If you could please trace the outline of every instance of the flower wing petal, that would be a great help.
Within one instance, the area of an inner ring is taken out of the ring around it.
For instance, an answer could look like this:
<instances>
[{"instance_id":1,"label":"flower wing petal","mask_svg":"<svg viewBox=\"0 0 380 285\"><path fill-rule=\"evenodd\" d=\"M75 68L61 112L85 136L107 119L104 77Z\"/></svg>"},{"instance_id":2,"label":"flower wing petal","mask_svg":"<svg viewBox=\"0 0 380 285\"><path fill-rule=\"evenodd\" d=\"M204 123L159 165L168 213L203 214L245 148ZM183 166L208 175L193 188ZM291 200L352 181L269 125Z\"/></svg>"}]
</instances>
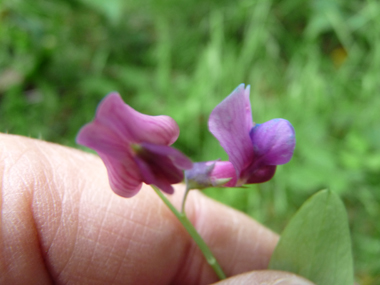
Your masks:
<instances>
[{"instance_id":1,"label":"flower wing petal","mask_svg":"<svg viewBox=\"0 0 380 285\"><path fill-rule=\"evenodd\" d=\"M244 184L264 183L265 182L269 181L274 175L276 170L277 165L265 165L260 168L256 169L254 173L251 174L251 175Z\"/></svg>"},{"instance_id":2,"label":"flower wing petal","mask_svg":"<svg viewBox=\"0 0 380 285\"><path fill-rule=\"evenodd\" d=\"M227 153L231 162L235 168L239 177L242 170L250 164L253 159L254 154L249 133L253 126L249 96L249 86L244 90L244 84L241 84L225 99L212 111L208 123L210 132L217 138L221 145Z\"/></svg>"},{"instance_id":3,"label":"flower wing petal","mask_svg":"<svg viewBox=\"0 0 380 285\"><path fill-rule=\"evenodd\" d=\"M134 160L139 168L142 177L142 181L148 184L154 184L163 191L169 194L173 194L174 190L171 184L180 183L184 179L183 169L188 169L192 167L192 162L184 154L170 146L153 144L152 143L142 142L134 155Z\"/></svg>"},{"instance_id":4,"label":"flower wing petal","mask_svg":"<svg viewBox=\"0 0 380 285\"><path fill-rule=\"evenodd\" d=\"M142 185L141 181L142 181L141 175L135 163L132 159L128 160L124 160L116 159L102 153L98 153L105 165L107 169L110 185L112 190L117 194L123 197L130 198L137 194L140 189Z\"/></svg>"},{"instance_id":5,"label":"flower wing petal","mask_svg":"<svg viewBox=\"0 0 380 285\"><path fill-rule=\"evenodd\" d=\"M174 193L174 189L171 185L172 183L166 178L169 178L164 176L166 175L158 175L155 172L156 169L151 165L142 159L138 158L140 157L135 157L135 161L139 169L142 176L142 180L147 184L152 184L156 186L161 190L169 194L173 194ZM174 183L178 183L183 179L179 179ZM180 175L182 174L181 172Z\"/></svg>"},{"instance_id":6,"label":"flower wing petal","mask_svg":"<svg viewBox=\"0 0 380 285\"><path fill-rule=\"evenodd\" d=\"M263 164L272 165L280 165L289 162L293 154L295 146L295 132L293 127L290 122L284 119L273 119L262 124L258 124L251 130L250 134L255 154L255 158Z\"/></svg>"},{"instance_id":7,"label":"flower wing petal","mask_svg":"<svg viewBox=\"0 0 380 285\"><path fill-rule=\"evenodd\" d=\"M136 111L125 103L122 99L119 94L114 92L106 96L99 105L96 114L96 119L99 123L108 127L121 136L126 141L133 143L148 142L158 144L170 145L175 142L179 135L179 128L176 122L171 118L167 116L151 116L140 113Z\"/></svg>"},{"instance_id":8,"label":"flower wing petal","mask_svg":"<svg viewBox=\"0 0 380 285\"><path fill-rule=\"evenodd\" d=\"M175 166L183 170L192 168L193 164L191 160L181 152L178 150L172 147L163 145L160 145L144 142L140 144L143 148L157 155L160 155L164 157L168 157L173 163Z\"/></svg>"}]
</instances>

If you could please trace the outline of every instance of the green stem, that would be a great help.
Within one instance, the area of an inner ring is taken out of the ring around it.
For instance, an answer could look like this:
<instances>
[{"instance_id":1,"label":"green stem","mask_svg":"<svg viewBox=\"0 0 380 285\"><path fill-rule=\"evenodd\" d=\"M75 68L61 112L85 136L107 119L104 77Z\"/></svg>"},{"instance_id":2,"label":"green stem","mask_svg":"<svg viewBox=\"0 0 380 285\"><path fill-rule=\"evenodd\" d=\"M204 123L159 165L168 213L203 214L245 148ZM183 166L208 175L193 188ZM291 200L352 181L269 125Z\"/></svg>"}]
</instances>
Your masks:
<instances>
[{"instance_id":1,"label":"green stem","mask_svg":"<svg viewBox=\"0 0 380 285\"><path fill-rule=\"evenodd\" d=\"M186 188L182 202L181 209L181 213L185 215L185 203L187 198L188 192L189 194L190 189L188 189L187 183L186 185L187 186Z\"/></svg>"},{"instance_id":2,"label":"green stem","mask_svg":"<svg viewBox=\"0 0 380 285\"><path fill-rule=\"evenodd\" d=\"M202 238L193 226L187 217L184 211L180 213L158 188L151 184L151 186L157 194L163 201L173 213L185 228L190 235L196 243L202 252L208 263L213 269L219 278L221 280L226 278L226 276L209 248Z\"/></svg>"}]
</instances>

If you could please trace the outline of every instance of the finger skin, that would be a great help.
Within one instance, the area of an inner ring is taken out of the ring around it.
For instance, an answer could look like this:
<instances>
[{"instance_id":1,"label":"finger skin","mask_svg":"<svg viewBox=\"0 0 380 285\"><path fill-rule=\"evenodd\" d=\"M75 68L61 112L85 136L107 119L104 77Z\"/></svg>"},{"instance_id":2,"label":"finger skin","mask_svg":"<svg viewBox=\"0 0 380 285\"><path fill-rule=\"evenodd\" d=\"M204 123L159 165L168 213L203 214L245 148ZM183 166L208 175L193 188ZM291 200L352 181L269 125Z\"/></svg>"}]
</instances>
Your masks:
<instances>
[{"instance_id":1,"label":"finger skin","mask_svg":"<svg viewBox=\"0 0 380 285\"><path fill-rule=\"evenodd\" d=\"M209 284L218 280L187 233L150 187L146 186L132 199L121 198L112 192L109 186L105 167L97 156L54 144L18 136L0 134L1 206L0 243L0 284L205 284ZM211 200L194 190L189 195L186 208L189 218L211 249L228 276L257 269L265 269L278 239L277 235L243 214ZM169 197L178 208L184 188L177 184L175 194Z\"/></svg>"},{"instance_id":2,"label":"finger skin","mask_svg":"<svg viewBox=\"0 0 380 285\"><path fill-rule=\"evenodd\" d=\"M261 271L257 271L240 274L219 282L215 283L215 285L243 285L247 284L254 285L313 285L314 283L304 278L288 272L278 271L263 270Z\"/></svg>"}]
</instances>

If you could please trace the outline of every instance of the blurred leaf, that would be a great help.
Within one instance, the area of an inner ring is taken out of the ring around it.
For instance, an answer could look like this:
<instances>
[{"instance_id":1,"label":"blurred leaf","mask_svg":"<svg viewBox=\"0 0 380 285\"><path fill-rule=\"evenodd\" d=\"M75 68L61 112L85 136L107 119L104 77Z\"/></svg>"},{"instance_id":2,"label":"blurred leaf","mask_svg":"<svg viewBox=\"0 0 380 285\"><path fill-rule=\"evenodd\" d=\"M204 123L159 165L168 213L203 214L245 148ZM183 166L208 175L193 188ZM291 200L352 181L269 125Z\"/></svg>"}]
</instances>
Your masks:
<instances>
[{"instance_id":1,"label":"blurred leaf","mask_svg":"<svg viewBox=\"0 0 380 285\"><path fill-rule=\"evenodd\" d=\"M322 190L307 200L286 227L272 256L269 267L271 269L289 271L298 274L307 278L316 284L325 285L346 285L354 283L353 276L353 263L351 249L351 242L346 212L343 203L337 195L330 191L326 190Z\"/></svg>"}]
</instances>

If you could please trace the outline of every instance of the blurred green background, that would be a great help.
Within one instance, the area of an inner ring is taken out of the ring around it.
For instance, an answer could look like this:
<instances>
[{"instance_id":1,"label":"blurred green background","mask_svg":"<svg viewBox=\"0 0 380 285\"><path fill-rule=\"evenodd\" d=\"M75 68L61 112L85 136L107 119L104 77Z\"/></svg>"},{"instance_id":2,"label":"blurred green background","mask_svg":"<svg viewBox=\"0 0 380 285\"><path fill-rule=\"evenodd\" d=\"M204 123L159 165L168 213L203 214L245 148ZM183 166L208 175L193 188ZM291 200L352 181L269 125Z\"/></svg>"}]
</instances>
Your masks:
<instances>
[{"instance_id":1,"label":"blurred green background","mask_svg":"<svg viewBox=\"0 0 380 285\"><path fill-rule=\"evenodd\" d=\"M128 104L140 112L152 115L165 114L175 118L183 132L175 145L195 161L227 157L207 128L207 120L212 109L236 87L241 83L250 84L253 119L259 123L278 117L289 119L296 131L297 143L294 157L289 164L279 167L275 178L266 184L249 186L245 189L210 189L205 192L214 198L245 212L279 233L297 209L310 195L323 188L328 188L340 194L347 207L352 232L356 277L360 284L380 284L380 1L285 0L281 1L241 0L230 1L172 0L146 0L134 1L112 0L36 0L32 1L1 0L0 12L0 131L29 136L76 147L75 137L80 127L93 118L97 104L108 92L117 90Z\"/></svg>"}]
</instances>

